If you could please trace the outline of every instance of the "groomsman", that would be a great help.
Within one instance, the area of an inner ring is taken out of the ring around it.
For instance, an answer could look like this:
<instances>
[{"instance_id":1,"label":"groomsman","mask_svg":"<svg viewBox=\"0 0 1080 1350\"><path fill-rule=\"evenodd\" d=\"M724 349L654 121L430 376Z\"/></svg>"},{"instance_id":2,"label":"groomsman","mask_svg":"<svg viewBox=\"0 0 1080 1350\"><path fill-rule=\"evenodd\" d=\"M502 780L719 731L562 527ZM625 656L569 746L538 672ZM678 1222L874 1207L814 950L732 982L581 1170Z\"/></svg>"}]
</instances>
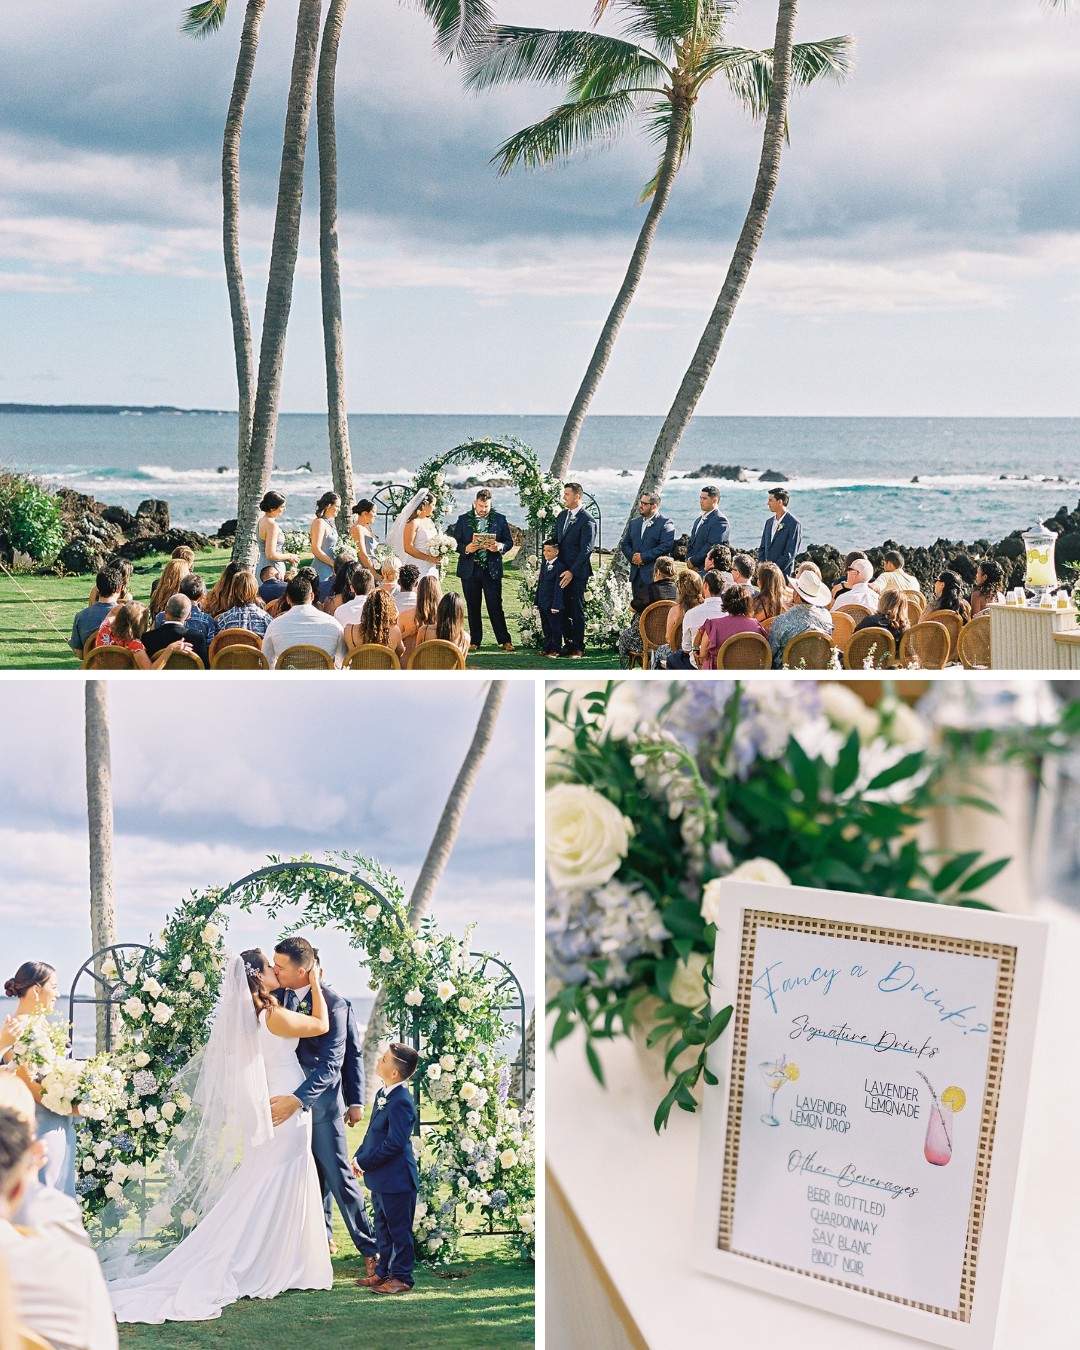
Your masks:
<instances>
[{"instance_id":1,"label":"groomsman","mask_svg":"<svg viewBox=\"0 0 1080 1350\"><path fill-rule=\"evenodd\" d=\"M801 523L786 510L791 496L785 488L779 487L768 491L768 507L772 517L765 522L757 561L774 563L779 567L785 578L789 580L794 567L795 559L802 546Z\"/></svg>"},{"instance_id":2,"label":"groomsman","mask_svg":"<svg viewBox=\"0 0 1080 1350\"><path fill-rule=\"evenodd\" d=\"M585 595L588 582L592 574L591 554L595 544L596 526L590 515L582 508L583 488L579 483L566 483L563 492L564 509L557 519L555 535L559 548L558 558L561 569L559 584L563 591L564 608L563 623L564 642L563 655L579 660L584 654L585 630Z\"/></svg>"},{"instance_id":3,"label":"groomsman","mask_svg":"<svg viewBox=\"0 0 1080 1350\"><path fill-rule=\"evenodd\" d=\"M479 649L483 638L483 614L482 601L486 603L496 641L507 653L514 650L504 614L502 597L503 553L513 548L514 541L505 516L492 509L492 495L489 489L481 488L476 494L473 508L458 518L451 532L457 542L459 555L457 568L467 609L471 650ZM494 536L493 540L485 544L473 542L477 534Z\"/></svg>"},{"instance_id":4,"label":"groomsman","mask_svg":"<svg viewBox=\"0 0 1080 1350\"><path fill-rule=\"evenodd\" d=\"M700 493L701 514L691 528L687 550L687 566L700 575L705 573L707 555L712 547L729 543L729 531L728 520L719 510L719 490L714 486L705 486Z\"/></svg>"},{"instance_id":5,"label":"groomsman","mask_svg":"<svg viewBox=\"0 0 1080 1350\"><path fill-rule=\"evenodd\" d=\"M630 564L630 581L634 597L653 581L653 566L659 557L671 554L675 536L674 526L671 520L660 515L660 497L653 493L642 493L639 502L639 518L629 521L620 544L620 550Z\"/></svg>"}]
</instances>

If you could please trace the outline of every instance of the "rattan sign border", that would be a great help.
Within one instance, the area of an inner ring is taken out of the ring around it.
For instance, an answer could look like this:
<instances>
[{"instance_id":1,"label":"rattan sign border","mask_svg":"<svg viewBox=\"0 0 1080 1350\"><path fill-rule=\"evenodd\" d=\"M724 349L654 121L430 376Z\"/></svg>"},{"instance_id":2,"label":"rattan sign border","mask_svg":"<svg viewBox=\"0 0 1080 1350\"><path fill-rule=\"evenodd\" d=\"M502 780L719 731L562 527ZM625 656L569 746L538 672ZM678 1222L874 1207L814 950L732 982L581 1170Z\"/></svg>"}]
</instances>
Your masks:
<instances>
[{"instance_id":1,"label":"rattan sign border","mask_svg":"<svg viewBox=\"0 0 1080 1350\"><path fill-rule=\"evenodd\" d=\"M748 910L744 912L734 1027L718 1247L724 1251L814 1279L960 1321L970 1322L999 1098L1016 967L1016 947L931 933L917 933L812 917ZM906 947L997 960L996 996L990 1032L986 1084L958 1305L955 1309L940 1308L737 1251L732 1244L736 1180L752 986L757 934L762 927L814 935Z\"/></svg>"}]
</instances>

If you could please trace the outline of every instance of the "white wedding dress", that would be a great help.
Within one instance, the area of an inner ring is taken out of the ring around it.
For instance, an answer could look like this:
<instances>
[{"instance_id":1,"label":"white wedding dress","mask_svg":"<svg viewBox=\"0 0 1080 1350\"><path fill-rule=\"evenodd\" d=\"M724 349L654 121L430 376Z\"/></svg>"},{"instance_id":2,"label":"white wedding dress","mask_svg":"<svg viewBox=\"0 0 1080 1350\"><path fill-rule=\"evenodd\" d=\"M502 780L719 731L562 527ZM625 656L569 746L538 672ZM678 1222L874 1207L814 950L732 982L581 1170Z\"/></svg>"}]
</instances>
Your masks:
<instances>
[{"instance_id":1,"label":"white wedding dress","mask_svg":"<svg viewBox=\"0 0 1080 1350\"><path fill-rule=\"evenodd\" d=\"M201 1321L219 1317L222 1307L242 1298L269 1299L288 1289L331 1289L333 1280L321 1195L311 1148L311 1116L298 1111L261 1142L243 1141L243 1157L214 1204L193 1229L152 1268L130 1278L109 1279L109 1290L118 1322L151 1323ZM306 1077L295 1054L298 1041L275 1036L265 1028L265 1011L259 1015L257 1046L268 1097L293 1093Z\"/></svg>"},{"instance_id":2,"label":"white wedding dress","mask_svg":"<svg viewBox=\"0 0 1080 1350\"><path fill-rule=\"evenodd\" d=\"M429 517L420 517L415 522L415 531L412 543L414 548L420 552L429 552L430 542L438 532L437 528ZM402 561L413 564L419 569L420 578L438 572L438 565L413 556L403 551Z\"/></svg>"}]
</instances>

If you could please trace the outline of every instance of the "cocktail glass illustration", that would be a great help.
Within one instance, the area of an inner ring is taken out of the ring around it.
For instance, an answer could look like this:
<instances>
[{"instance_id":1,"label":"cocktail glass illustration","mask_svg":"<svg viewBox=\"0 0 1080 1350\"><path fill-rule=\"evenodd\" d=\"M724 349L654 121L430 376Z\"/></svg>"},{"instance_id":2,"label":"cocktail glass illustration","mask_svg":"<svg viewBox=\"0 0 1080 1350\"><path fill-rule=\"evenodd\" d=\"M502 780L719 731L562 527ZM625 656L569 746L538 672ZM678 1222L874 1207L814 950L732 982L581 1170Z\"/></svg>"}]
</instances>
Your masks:
<instances>
[{"instance_id":1,"label":"cocktail glass illustration","mask_svg":"<svg viewBox=\"0 0 1080 1350\"><path fill-rule=\"evenodd\" d=\"M775 1115L775 1100L776 1094L785 1082L794 1081L799 1077L799 1068L795 1063L786 1061L786 1056L782 1055L775 1060L759 1063L759 1071L764 1081L772 1094L769 1103L769 1110L761 1116L761 1122L771 1126L779 1126L780 1122Z\"/></svg>"},{"instance_id":2,"label":"cocktail glass illustration","mask_svg":"<svg viewBox=\"0 0 1080 1350\"><path fill-rule=\"evenodd\" d=\"M924 1156L929 1163L936 1166L946 1166L951 1159L953 1152L953 1116L966 1106L966 1096L962 1089L956 1086L948 1086L939 1098L926 1075L918 1071L930 1090L933 1102L929 1115L924 1145Z\"/></svg>"}]
</instances>

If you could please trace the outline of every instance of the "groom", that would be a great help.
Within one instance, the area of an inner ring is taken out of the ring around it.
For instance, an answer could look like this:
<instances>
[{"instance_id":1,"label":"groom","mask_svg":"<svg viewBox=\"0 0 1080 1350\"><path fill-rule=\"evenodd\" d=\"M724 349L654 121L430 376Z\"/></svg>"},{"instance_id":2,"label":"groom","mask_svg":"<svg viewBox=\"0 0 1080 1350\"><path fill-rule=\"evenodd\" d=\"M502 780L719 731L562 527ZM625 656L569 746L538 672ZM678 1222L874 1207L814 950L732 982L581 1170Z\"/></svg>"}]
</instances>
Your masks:
<instances>
[{"instance_id":1,"label":"groom","mask_svg":"<svg viewBox=\"0 0 1080 1350\"><path fill-rule=\"evenodd\" d=\"M275 1127L302 1109L312 1113L312 1148L321 1187L334 1197L354 1244L366 1259L368 1277L375 1273L376 1245L362 1194L350 1167L344 1124L345 1108L341 1092L342 1069L347 1047L349 1004L339 993L323 987L331 1028L323 1035L299 1040L296 1055L307 1076L294 1095L271 1097L271 1118ZM313 947L302 937L287 937L274 947L274 970L280 985L275 997L289 1010L310 1013L310 973L316 961Z\"/></svg>"}]
</instances>

